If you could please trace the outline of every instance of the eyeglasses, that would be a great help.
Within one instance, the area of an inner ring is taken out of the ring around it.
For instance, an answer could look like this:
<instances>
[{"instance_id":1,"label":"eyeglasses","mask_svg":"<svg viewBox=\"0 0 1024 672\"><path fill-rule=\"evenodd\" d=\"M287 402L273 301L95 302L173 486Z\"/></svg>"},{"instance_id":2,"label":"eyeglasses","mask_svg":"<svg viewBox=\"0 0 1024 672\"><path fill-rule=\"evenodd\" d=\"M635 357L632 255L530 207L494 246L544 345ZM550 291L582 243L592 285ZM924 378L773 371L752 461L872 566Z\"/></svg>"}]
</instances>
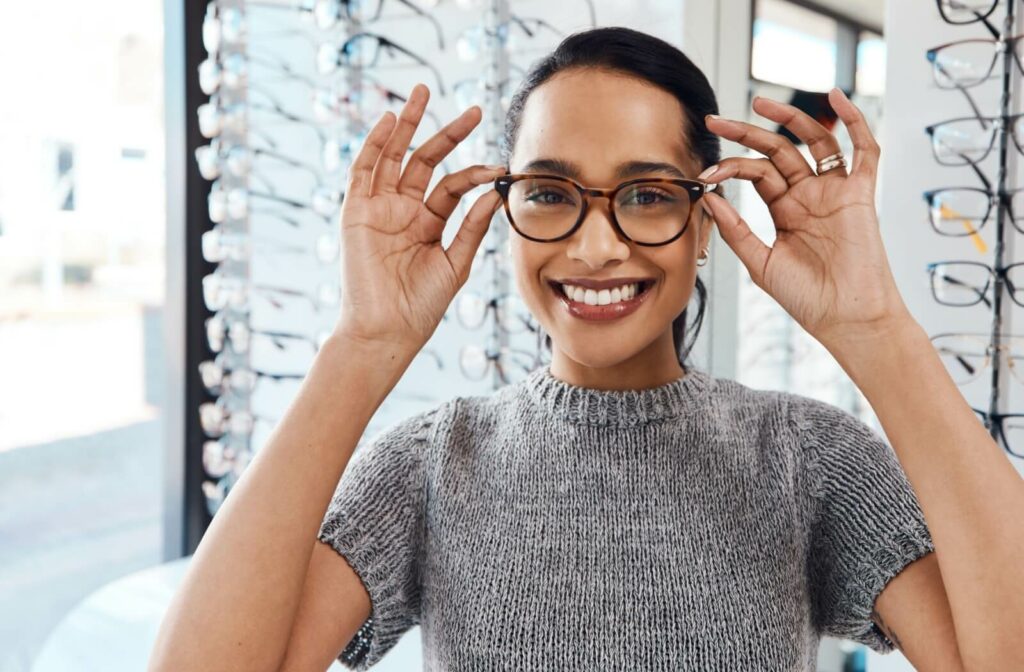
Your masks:
<instances>
[{"instance_id":1,"label":"eyeglasses","mask_svg":"<svg viewBox=\"0 0 1024 672\"><path fill-rule=\"evenodd\" d=\"M488 268L488 262L493 262L493 268L500 273L508 273L508 260L500 247L482 245L478 247L471 265L470 274L470 278L479 278L486 268Z\"/></svg>"},{"instance_id":2,"label":"eyeglasses","mask_svg":"<svg viewBox=\"0 0 1024 672\"><path fill-rule=\"evenodd\" d=\"M995 425L998 438L1006 451L1015 457L1024 459L1024 414L1006 414L998 413L992 414L972 407L973 411L977 414L987 429Z\"/></svg>"},{"instance_id":3,"label":"eyeglasses","mask_svg":"<svg viewBox=\"0 0 1024 672\"><path fill-rule=\"evenodd\" d=\"M461 372L470 380L482 380L493 365L504 385L523 380L535 366L537 362L535 353L524 350L505 347L489 347L485 348L474 344L464 346L460 351L459 363Z\"/></svg>"},{"instance_id":4,"label":"eyeglasses","mask_svg":"<svg viewBox=\"0 0 1024 672\"><path fill-rule=\"evenodd\" d=\"M271 136L263 132L260 128L269 126L268 122L273 121L288 124L312 131L323 144L327 139L324 131L319 128L315 121L293 113L283 108L280 104L273 102L269 105L253 102L241 102L225 103L218 94L214 94L209 101L198 106L196 110L200 134L211 140L227 131L240 135L252 132L267 142L268 146L277 149L277 144Z\"/></svg>"},{"instance_id":5,"label":"eyeglasses","mask_svg":"<svg viewBox=\"0 0 1024 672\"><path fill-rule=\"evenodd\" d=\"M264 58L257 56L247 56L237 52L224 56L211 56L200 63L198 67L199 85L204 94L213 95L223 87L233 91L245 87L250 90L253 88L250 82L250 66L261 66L288 81L300 81L311 87L315 86L315 82L297 71L287 61Z\"/></svg>"},{"instance_id":6,"label":"eyeglasses","mask_svg":"<svg viewBox=\"0 0 1024 672\"><path fill-rule=\"evenodd\" d=\"M218 180L213 183L208 196L208 215L211 221L218 224L226 221L246 218L250 210L250 198L263 199L299 210L311 209L317 214L328 219L337 215L344 193L323 185L318 185L312 188L309 204L275 194L260 192L239 187L226 188Z\"/></svg>"},{"instance_id":7,"label":"eyeglasses","mask_svg":"<svg viewBox=\"0 0 1024 672\"><path fill-rule=\"evenodd\" d=\"M982 162L991 151L998 132L1008 125L1014 144L1019 152L1024 153L1024 143L1020 140L1024 134L1021 124L1024 112L1004 117L965 117L948 120L925 127L925 132L931 137L933 153L937 161L942 165L959 166Z\"/></svg>"},{"instance_id":8,"label":"eyeglasses","mask_svg":"<svg viewBox=\"0 0 1024 672\"><path fill-rule=\"evenodd\" d=\"M308 37L305 31L300 29L289 29L266 33L253 34L249 27L249 23L243 11L237 7L222 7L217 0L212 0L208 3L202 26L202 42L208 54L215 55L220 51L222 46L238 48L244 44L251 47L254 43L277 38ZM250 1L246 3L248 9L254 6L269 6ZM282 8L278 4L274 8Z\"/></svg>"},{"instance_id":9,"label":"eyeglasses","mask_svg":"<svg viewBox=\"0 0 1024 672\"><path fill-rule=\"evenodd\" d=\"M512 31L510 27L515 25L528 38L533 39L542 27L559 36L564 36L564 33L548 22L540 18L524 18L513 15L507 20L498 24L495 28L489 29L481 25L474 26L463 31L456 43L456 53L459 59L465 62L476 62L482 57L485 46L485 38L489 35L496 37L511 52L523 51L517 40L517 33Z\"/></svg>"},{"instance_id":10,"label":"eyeglasses","mask_svg":"<svg viewBox=\"0 0 1024 672\"><path fill-rule=\"evenodd\" d=\"M459 324L463 327L471 330L478 329L483 325L488 312L493 310L499 327L507 333L512 334L523 333L531 329L528 310L519 296L513 293L509 293L487 300L480 293L473 291L460 293L456 306L456 314Z\"/></svg>"},{"instance_id":11,"label":"eyeglasses","mask_svg":"<svg viewBox=\"0 0 1024 672\"><path fill-rule=\"evenodd\" d=\"M318 72L323 75L332 74L338 67L356 64L366 67L373 67L377 66L381 53L386 52L390 58L395 58L397 53L405 54L418 64L431 70L437 80L439 92L443 97L446 93L442 78L436 68L425 59L382 35L365 31L352 34L339 48L335 43L327 42L319 46L316 59Z\"/></svg>"},{"instance_id":12,"label":"eyeglasses","mask_svg":"<svg viewBox=\"0 0 1024 672\"><path fill-rule=\"evenodd\" d=\"M934 230L941 235L955 237L972 236L978 233L990 219L994 209L999 201L999 195L990 190L970 187L949 187L922 192L929 208L929 220ZM1010 214L1010 221L1017 230L1024 234L1024 227L1014 213L1018 211L1024 212L1024 187L1004 192L1004 202Z\"/></svg>"},{"instance_id":13,"label":"eyeglasses","mask_svg":"<svg viewBox=\"0 0 1024 672\"><path fill-rule=\"evenodd\" d=\"M247 277L236 276L224 271L222 266L202 279L204 302L208 310L215 313L230 308L239 311L243 311L252 309L250 302L251 296L259 296L276 310L284 310L287 303L300 301L311 306L314 312L338 304L339 292L336 283L321 282L314 288L304 288L298 289L256 284L252 284Z\"/></svg>"},{"instance_id":14,"label":"eyeglasses","mask_svg":"<svg viewBox=\"0 0 1024 672\"><path fill-rule=\"evenodd\" d=\"M989 80L997 60L1009 46L1019 70L1024 74L1024 66L1021 62L1024 35L1018 35L1004 39L967 39L944 44L928 50L925 55L933 65L933 76L938 87L944 89L969 88Z\"/></svg>"},{"instance_id":15,"label":"eyeglasses","mask_svg":"<svg viewBox=\"0 0 1024 672\"><path fill-rule=\"evenodd\" d=\"M313 108L314 118L321 123L329 123L339 120L355 120L370 125L387 110L394 110L408 101L407 97L385 86L364 71L360 76L362 80L358 89L352 89L347 83L335 82L330 89L318 88L313 91ZM441 121L432 110L424 110L424 116L430 120L438 131L442 126Z\"/></svg>"},{"instance_id":16,"label":"eyeglasses","mask_svg":"<svg viewBox=\"0 0 1024 672\"><path fill-rule=\"evenodd\" d=\"M1024 359L1024 337L1010 334L1002 335L998 346L992 347L990 334L978 333L945 333L934 335L930 339L952 379L959 385L965 385L975 380L991 365L993 350L1000 350L1003 354L1002 359L1006 364L1012 376L1020 383L1024 383L1024 367L1015 363Z\"/></svg>"},{"instance_id":17,"label":"eyeglasses","mask_svg":"<svg viewBox=\"0 0 1024 672\"><path fill-rule=\"evenodd\" d=\"M212 181L220 177L226 168L229 175L237 177L248 177L253 171L253 166L258 158L267 158L294 168L300 169L312 175L318 185L322 172L312 165L279 152L261 147L241 145L224 145L216 137L210 144L198 147L194 153L201 175L206 179Z\"/></svg>"},{"instance_id":18,"label":"eyeglasses","mask_svg":"<svg viewBox=\"0 0 1024 672\"><path fill-rule=\"evenodd\" d=\"M285 9L300 12L308 17L312 17L317 27L323 30L329 30L343 22L364 24L378 21L381 17L385 0L298 0L290 6L286 4L256 0L248 0L247 5L271 9ZM436 18L409 0L395 0L400 4L412 10L415 15L432 23L438 38L439 49L445 49L441 27Z\"/></svg>"},{"instance_id":19,"label":"eyeglasses","mask_svg":"<svg viewBox=\"0 0 1024 672\"><path fill-rule=\"evenodd\" d=\"M694 204L715 186L696 179L642 178L628 181L610 189L585 187L568 178L555 175L523 173L500 176L494 180L494 187L503 199L505 212L511 226L521 236L535 242L554 242L571 236L580 226L586 215L591 197L608 197L612 225L617 232L629 241L645 246L658 246L670 243L684 234Z\"/></svg>"},{"instance_id":20,"label":"eyeglasses","mask_svg":"<svg viewBox=\"0 0 1024 672\"><path fill-rule=\"evenodd\" d=\"M986 20L992 13L1001 0L935 0L942 19L951 24L962 25Z\"/></svg>"},{"instance_id":21,"label":"eyeglasses","mask_svg":"<svg viewBox=\"0 0 1024 672\"><path fill-rule=\"evenodd\" d=\"M483 78L469 78L458 81L453 87L453 91L456 104L461 110L478 104L483 109L486 98L486 94L490 91L496 92L499 98L502 109L507 112L510 106L513 82L511 78L507 78L496 84L490 84Z\"/></svg>"},{"instance_id":22,"label":"eyeglasses","mask_svg":"<svg viewBox=\"0 0 1024 672\"><path fill-rule=\"evenodd\" d=\"M969 306L984 302L987 307L991 307L991 302L988 296L992 278L1001 277L1005 282L1005 286L1012 300L1018 305L1024 307L1024 296L1018 293L1017 287L1024 287L1023 262L996 269L980 262L962 261L929 262L927 269L930 274L933 297L941 304L951 306Z\"/></svg>"}]
</instances>

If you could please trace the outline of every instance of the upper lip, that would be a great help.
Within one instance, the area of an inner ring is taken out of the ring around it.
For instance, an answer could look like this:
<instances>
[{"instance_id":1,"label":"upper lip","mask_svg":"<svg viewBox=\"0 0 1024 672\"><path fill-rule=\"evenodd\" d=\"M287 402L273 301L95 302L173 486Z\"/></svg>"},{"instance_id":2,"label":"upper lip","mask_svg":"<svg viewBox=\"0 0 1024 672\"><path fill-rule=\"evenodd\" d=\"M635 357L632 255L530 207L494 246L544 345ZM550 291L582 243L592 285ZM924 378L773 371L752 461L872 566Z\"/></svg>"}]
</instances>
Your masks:
<instances>
[{"instance_id":1,"label":"upper lip","mask_svg":"<svg viewBox=\"0 0 1024 672\"><path fill-rule=\"evenodd\" d=\"M604 280L600 280L583 278L564 278L552 280L554 282L561 284L577 286L598 290L619 287L627 284L649 282L653 279L646 277L624 277L622 278L613 278Z\"/></svg>"}]
</instances>

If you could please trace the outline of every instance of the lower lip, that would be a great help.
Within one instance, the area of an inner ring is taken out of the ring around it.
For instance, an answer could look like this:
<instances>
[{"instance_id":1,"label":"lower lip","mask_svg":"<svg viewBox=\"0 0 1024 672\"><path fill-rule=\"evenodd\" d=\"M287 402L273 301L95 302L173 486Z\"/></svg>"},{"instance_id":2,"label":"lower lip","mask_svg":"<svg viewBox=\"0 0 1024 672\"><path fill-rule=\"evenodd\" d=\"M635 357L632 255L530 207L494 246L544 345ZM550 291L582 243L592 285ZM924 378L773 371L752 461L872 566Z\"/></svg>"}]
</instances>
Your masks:
<instances>
[{"instance_id":1,"label":"lower lip","mask_svg":"<svg viewBox=\"0 0 1024 672\"><path fill-rule=\"evenodd\" d=\"M646 290L631 299L605 305L591 305L570 299L558 289L550 284L549 286L569 314L575 317L592 321L603 321L612 320L624 317L636 311L643 303L650 294L653 287L653 282Z\"/></svg>"}]
</instances>

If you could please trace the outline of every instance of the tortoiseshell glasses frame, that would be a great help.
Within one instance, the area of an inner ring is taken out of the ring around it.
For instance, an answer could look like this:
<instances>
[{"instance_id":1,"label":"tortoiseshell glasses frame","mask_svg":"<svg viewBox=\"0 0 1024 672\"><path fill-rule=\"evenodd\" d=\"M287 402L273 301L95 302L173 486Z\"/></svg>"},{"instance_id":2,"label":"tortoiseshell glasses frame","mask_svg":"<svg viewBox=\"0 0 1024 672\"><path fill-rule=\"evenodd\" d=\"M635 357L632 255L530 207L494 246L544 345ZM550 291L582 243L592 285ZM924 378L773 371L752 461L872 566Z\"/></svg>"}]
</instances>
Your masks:
<instances>
[{"instance_id":1,"label":"tortoiseshell glasses frame","mask_svg":"<svg viewBox=\"0 0 1024 672\"><path fill-rule=\"evenodd\" d=\"M609 210L613 227L623 238L638 245L653 247L669 244L677 239L686 232L693 207L700 198L717 186L697 179L671 178L639 178L624 182L613 188L598 188L586 187L567 177L561 175L534 173L520 173L498 176L494 181L494 187L502 199L505 213L511 226L526 239L537 242L555 242L570 237L579 228L587 213L591 196L609 198ZM620 190L640 183L647 184L670 184L684 188L689 198L689 207L681 230L666 241L654 243L636 241L624 232L618 221L615 210L615 197ZM509 192L515 182L529 179L557 180L572 186L581 196L583 200L577 220L568 231L558 237L542 239L527 234L515 225L509 202Z\"/></svg>"}]
</instances>

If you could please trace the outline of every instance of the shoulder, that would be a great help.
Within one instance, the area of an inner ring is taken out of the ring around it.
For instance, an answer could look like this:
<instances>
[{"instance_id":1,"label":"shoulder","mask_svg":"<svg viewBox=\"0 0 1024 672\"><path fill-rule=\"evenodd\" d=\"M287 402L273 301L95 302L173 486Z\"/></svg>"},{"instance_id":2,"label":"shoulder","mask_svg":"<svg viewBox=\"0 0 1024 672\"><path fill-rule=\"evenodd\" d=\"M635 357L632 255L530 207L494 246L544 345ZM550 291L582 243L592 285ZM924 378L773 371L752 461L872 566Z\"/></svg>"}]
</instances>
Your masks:
<instances>
[{"instance_id":1,"label":"shoulder","mask_svg":"<svg viewBox=\"0 0 1024 672\"><path fill-rule=\"evenodd\" d=\"M711 378L710 391L716 410L725 420L760 419L764 421L772 420L783 424L806 438L812 438L818 434L831 432L837 429L851 429L861 431L874 431L865 422L848 411L824 401L792 392L752 388L734 380L722 378Z\"/></svg>"},{"instance_id":2,"label":"shoulder","mask_svg":"<svg viewBox=\"0 0 1024 672\"><path fill-rule=\"evenodd\" d=\"M438 434L447 424L452 414L454 405L452 399L410 412L377 427L376 431L368 428L353 452L347 472L363 470L388 469L412 470L427 459Z\"/></svg>"},{"instance_id":3,"label":"shoulder","mask_svg":"<svg viewBox=\"0 0 1024 672\"><path fill-rule=\"evenodd\" d=\"M506 426L521 423L526 415L535 410L529 407L519 386L513 384L504 386L488 393L472 395L460 395L449 400L444 429L445 433L444 438L450 443L466 443L475 437L489 436L502 431Z\"/></svg>"},{"instance_id":4,"label":"shoulder","mask_svg":"<svg viewBox=\"0 0 1024 672\"><path fill-rule=\"evenodd\" d=\"M778 436L792 429L792 405L799 403L800 397L792 393L776 390L754 388L732 379L714 377L704 373L708 378L708 394L710 409L718 423L724 429L746 428L757 434L764 434Z\"/></svg>"}]
</instances>

